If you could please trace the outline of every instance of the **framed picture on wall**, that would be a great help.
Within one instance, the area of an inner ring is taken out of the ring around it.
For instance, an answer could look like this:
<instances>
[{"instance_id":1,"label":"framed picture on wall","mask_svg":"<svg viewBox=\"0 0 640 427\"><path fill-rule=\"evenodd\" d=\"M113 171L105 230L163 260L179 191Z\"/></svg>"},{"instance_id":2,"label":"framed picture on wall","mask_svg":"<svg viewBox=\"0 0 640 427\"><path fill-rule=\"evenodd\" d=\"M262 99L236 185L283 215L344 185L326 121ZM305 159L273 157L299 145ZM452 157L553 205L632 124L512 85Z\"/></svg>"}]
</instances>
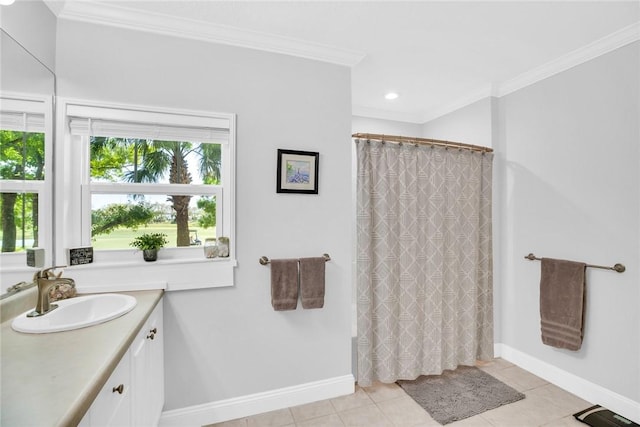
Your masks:
<instances>
[{"instance_id":1,"label":"framed picture on wall","mask_svg":"<svg viewBox=\"0 0 640 427\"><path fill-rule=\"evenodd\" d=\"M277 193L290 193L313 194L318 194L318 182L319 152L313 152L278 149L277 160Z\"/></svg>"}]
</instances>

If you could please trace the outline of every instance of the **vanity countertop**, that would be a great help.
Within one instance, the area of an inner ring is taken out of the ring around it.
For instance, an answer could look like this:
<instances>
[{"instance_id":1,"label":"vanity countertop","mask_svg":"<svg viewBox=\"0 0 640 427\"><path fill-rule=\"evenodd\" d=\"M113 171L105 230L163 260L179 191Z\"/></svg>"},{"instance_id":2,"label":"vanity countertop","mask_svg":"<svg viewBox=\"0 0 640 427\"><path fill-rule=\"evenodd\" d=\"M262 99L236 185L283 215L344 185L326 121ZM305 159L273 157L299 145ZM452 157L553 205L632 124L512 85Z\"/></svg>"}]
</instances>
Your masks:
<instances>
[{"instance_id":1,"label":"vanity countertop","mask_svg":"<svg viewBox=\"0 0 640 427\"><path fill-rule=\"evenodd\" d=\"M13 426L65 426L78 424L149 316L163 295L162 289L121 293L133 296L137 299L137 305L132 311L118 318L95 326L69 331L44 334L26 334L15 332L11 327L11 318L1 324L0 336L1 342L1 373L2 406L0 417L0 425Z\"/></svg>"}]
</instances>

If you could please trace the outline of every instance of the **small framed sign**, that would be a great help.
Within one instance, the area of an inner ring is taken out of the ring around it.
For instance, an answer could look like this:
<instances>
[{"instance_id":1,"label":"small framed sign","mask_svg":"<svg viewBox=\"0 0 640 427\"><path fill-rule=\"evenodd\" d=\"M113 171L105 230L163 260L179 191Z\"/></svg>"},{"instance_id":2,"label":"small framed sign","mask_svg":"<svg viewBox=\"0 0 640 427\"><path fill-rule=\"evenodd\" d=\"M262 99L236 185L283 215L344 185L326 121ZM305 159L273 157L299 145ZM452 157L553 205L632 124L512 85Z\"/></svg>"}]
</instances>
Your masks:
<instances>
[{"instance_id":1,"label":"small framed sign","mask_svg":"<svg viewBox=\"0 0 640 427\"><path fill-rule=\"evenodd\" d=\"M93 247L81 247L79 248L72 248L68 249L68 257L67 264L70 266L88 264L93 262Z\"/></svg>"},{"instance_id":2,"label":"small framed sign","mask_svg":"<svg viewBox=\"0 0 640 427\"><path fill-rule=\"evenodd\" d=\"M277 168L277 193L290 193L313 194L318 194L318 182L319 152L314 152L278 149Z\"/></svg>"}]
</instances>

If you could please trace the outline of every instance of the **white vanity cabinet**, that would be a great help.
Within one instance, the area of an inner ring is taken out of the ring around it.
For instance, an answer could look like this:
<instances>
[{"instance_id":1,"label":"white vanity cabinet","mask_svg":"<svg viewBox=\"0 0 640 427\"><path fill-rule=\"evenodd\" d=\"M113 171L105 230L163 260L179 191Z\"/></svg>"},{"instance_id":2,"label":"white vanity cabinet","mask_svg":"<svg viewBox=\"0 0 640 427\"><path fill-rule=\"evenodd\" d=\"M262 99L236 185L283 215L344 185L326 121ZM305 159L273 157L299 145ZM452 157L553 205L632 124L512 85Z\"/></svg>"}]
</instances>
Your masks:
<instances>
[{"instance_id":1,"label":"white vanity cabinet","mask_svg":"<svg viewBox=\"0 0 640 427\"><path fill-rule=\"evenodd\" d=\"M79 425L81 427L112 426L126 426L130 425L131 402L130 383L130 363L129 352L127 352L101 390Z\"/></svg>"},{"instance_id":2,"label":"white vanity cabinet","mask_svg":"<svg viewBox=\"0 0 640 427\"><path fill-rule=\"evenodd\" d=\"M162 307L162 300L160 300L112 374L78 426L82 427L113 426L121 427L126 426L144 427L158 425L164 402L163 314Z\"/></svg>"},{"instance_id":3,"label":"white vanity cabinet","mask_svg":"<svg viewBox=\"0 0 640 427\"><path fill-rule=\"evenodd\" d=\"M164 340L162 304L158 304L130 347L132 384L132 426L154 426L158 424L164 403L164 363L163 348Z\"/></svg>"}]
</instances>

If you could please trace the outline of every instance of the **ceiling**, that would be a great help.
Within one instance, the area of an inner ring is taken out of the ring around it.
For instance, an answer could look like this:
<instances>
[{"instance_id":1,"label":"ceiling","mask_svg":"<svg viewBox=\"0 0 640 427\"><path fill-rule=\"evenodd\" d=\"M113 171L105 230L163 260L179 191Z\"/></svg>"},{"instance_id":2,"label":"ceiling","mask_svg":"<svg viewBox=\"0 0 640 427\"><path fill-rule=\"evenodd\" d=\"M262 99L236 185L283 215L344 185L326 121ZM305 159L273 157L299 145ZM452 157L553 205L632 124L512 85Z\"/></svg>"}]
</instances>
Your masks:
<instances>
[{"instance_id":1,"label":"ceiling","mask_svg":"<svg viewBox=\"0 0 640 427\"><path fill-rule=\"evenodd\" d=\"M60 19L73 19L135 28L147 31L265 50L351 66L353 114L363 116L422 123L487 96L501 96L640 38L640 1L493 1L218 1L162 0L130 1L44 0ZM389 102L383 95L393 90L401 96Z\"/></svg>"}]
</instances>

